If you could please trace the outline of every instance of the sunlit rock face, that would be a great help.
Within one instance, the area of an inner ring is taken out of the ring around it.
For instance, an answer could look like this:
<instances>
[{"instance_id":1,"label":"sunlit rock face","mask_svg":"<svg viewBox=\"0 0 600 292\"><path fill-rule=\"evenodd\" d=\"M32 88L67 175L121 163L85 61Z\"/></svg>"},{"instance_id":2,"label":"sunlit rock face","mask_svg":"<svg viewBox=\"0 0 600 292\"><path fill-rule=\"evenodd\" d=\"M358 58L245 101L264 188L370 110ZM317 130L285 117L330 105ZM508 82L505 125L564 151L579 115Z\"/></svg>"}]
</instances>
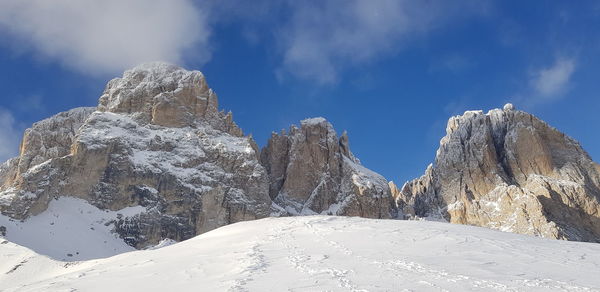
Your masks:
<instances>
[{"instance_id":1,"label":"sunlit rock face","mask_svg":"<svg viewBox=\"0 0 600 292\"><path fill-rule=\"evenodd\" d=\"M266 147L262 151L260 160L270 174L270 195L274 202L275 209L283 215L295 215L322 214L356 216L372 218L391 218L395 216L395 208L387 181L380 175L362 166L357 158L351 153L346 133L338 137L332 125L323 118L314 118L301 121L300 127L292 126L288 133L273 133Z\"/></svg>"},{"instance_id":2,"label":"sunlit rock face","mask_svg":"<svg viewBox=\"0 0 600 292\"><path fill-rule=\"evenodd\" d=\"M119 210L129 206L143 206L147 210L131 217L123 216L113 224L117 233L131 245L140 248L167 238L182 240L229 223L269 216L271 205L268 188L269 181L267 173L258 160L258 151L253 139L245 137L230 115L219 111L217 96L208 86L202 74L197 71L188 71L173 65L162 63L149 63L126 71L122 77L111 80L100 98L98 107L74 109L37 123L25 132L19 157L9 160L0 167L0 212L16 219L23 219L45 211L51 199L63 196L83 198L101 209Z\"/></svg>"},{"instance_id":3,"label":"sunlit rock face","mask_svg":"<svg viewBox=\"0 0 600 292\"><path fill-rule=\"evenodd\" d=\"M502 109L494 109L485 114L481 111L470 111L461 116L452 117L448 122L447 135L441 140L434 164L430 165L423 176L407 183L400 189L392 187L395 199L402 214L405 218L432 217L446 220L453 223L476 225L513 232L561 239L600 242L600 168L581 147L579 143L526 112L516 110L510 103Z\"/></svg>"}]
</instances>

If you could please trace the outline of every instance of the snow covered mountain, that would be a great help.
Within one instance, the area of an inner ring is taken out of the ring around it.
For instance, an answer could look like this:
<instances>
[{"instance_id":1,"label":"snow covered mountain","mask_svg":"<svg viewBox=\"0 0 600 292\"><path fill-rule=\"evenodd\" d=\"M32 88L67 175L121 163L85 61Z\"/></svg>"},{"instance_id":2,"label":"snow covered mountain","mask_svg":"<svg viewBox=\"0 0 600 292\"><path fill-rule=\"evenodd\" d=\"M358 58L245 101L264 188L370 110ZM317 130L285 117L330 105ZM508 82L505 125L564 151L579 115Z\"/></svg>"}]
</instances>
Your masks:
<instances>
[{"instance_id":1,"label":"snow covered mountain","mask_svg":"<svg viewBox=\"0 0 600 292\"><path fill-rule=\"evenodd\" d=\"M302 142L299 134L289 138L293 147L285 154L290 165L284 168L295 177L284 177L284 191L290 189L294 182L305 183L306 188L294 190L294 194L312 203L279 199L274 205L270 196L270 186L274 186L273 170L277 167L268 150L263 151L265 159L261 163L257 144L234 123L231 114L219 111L217 96L208 86L202 73L163 63L148 63L134 68L108 83L96 108L81 108L62 113L35 124L25 132L19 157L13 158L0 166L0 230L6 238L57 259L78 260L109 256L135 248L139 249L153 246L166 239L180 241L231 223L278 215L297 214L286 210L308 213L343 214L387 219L395 214L393 201L385 179L361 166L350 152L346 135L339 141L331 125L324 120L305 129L306 121L302 122L303 131L329 131L323 138L308 134ZM333 150L324 158L336 160L320 161L313 168L332 179L312 186L311 166L293 171L297 155L318 155L323 144Z\"/></svg>"},{"instance_id":2,"label":"snow covered mountain","mask_svg":"<svg viewBox=\"0 0 600 292\"><path fill-rule=\"evenodd\" d=\"M65 197L81 198L101 210L117 211L132 207L144 209L130 216L121 216L109 222L122 239L131 246L141 248L155 244L164 239L184 240L206 231L234 222L265 217L270 213L271 204L268 194L268 176L258 160L256 145L250 137L246 137L232 120L231 115L218 111L217 96L208 87L202 74L197 71L188 71L165 63L150 63L126 71L123 76L109 82L96 109L78 109L63 113L34 125L24 137L20 156L5 163L0 192L0 212L4 215L27 224L33 216L44 214L53 200ZM7 239L22 231L12 230L14 225L6 226Z\"/></svg>"},{"instance_id":3,"label":"snow covered mountain","mask_svg":"<svg viewBox=\"0 0 600 292\"><path fill-rule=\"evenodd\" d=\"M517 110L510 103L502 109L494 109L485 114L481 111L469 111L461 116L452 117L448 123L446 136L441 140L434 164L429 166L422 177L407 183L401 189L391 186L402 214L407 217L438 217L453 223L467 224L488 227L505 231L536 235L545 237L581 241L600 242L600 168L581 147L578 142L555 129L529 113Z\"/></svg>"},{"instance_id":4,"label":"snow covered mountain","mask_svg":"<svg viewBox=\"0 0 600 292\"><path fill-rule=\"evenodd\" d=\"M419 232L431 233L437 246L413 252L436 254L451 244L473 248L456 241L477 241L482 247L516 256L531 253L536 243L549 248L538 255L559 253L557 260L566 261L569 268L579 261L559 249L596 251L596 246L556 243L468 227L458 227L422 222L373 221L358 219L328 219L322 217L271 219L223 229L168 248L129 254L136 249L152 249L185 240L229 224L272 216L335 215L385 219L427 218L552 238L600 242L600 168L576 142L528 113L515 110L511 105L485 113L475 110L450 119L435 160L422 177L398 187L362 165L351 152L347 133L338 136L332 125L323 118L306 119L282 133L273 133L263 150L233 122L232 114L219 111L217 96L207 85L202 73L163 63L149 63L134 68L108 83L96 108L73 109L37 123L25 132L19 156L0 165L0 240L8 242L0 248L7 261L7 280L15 287L37 282L33 285L71 285L70 278L94 275L92 282L106 280L93 271L106 271L111 264L129 266L138 261L153 263L155 255L166 258L169 249L182 261L190 260L186 274L214 279L208 287L243 290L262 281L250 281L263 273L286 276L266 267L291 264L288 270L307 274L298 290L320 284L353 289L357 287L391 287L392 283L375 279L363 269L371 269L405 284L410 277L392 275L400 270L423 280L417 283L402 285L420 290L428 285L461 289L488 288L510 290L526 287L580 289L598 286L593 280L580 282L566 277L556 277L553 269L523 263L523 268L543 270L545 274L509 277L506 271L483 268L482 274L460 274L445 266L405 253L406 239L392 236L401 233L422 242ZM214 237L235 241L237 248L250 248L241 269L233 269L234 258L223 258L226 262L208 270L192 263L217 263L219 250L203 244ZM334 255L318 254L317 248L334 249L344 254L342 246L349 245L347 259L339 259L330 270L316 267ZM39 279L25 272L33 261L41 263L40 269L49 269ZM285 261L261 252L282 247L288 248ZM140 273L161 273L180 278L162 265ZM412 260L393 262L383 256L387 251ZM588 255L582 255L584 266L597 269L597 257L587 263ZM314 236L296 246L294 233ZM188 253L187 248L212 255L204 259ZM343 232L343 244L325 235ZM481 254L472 254L481 266L487 251L480 250ZM326 233L314 230L311 222L321 222ZM485 274L491 270L502 274L502 279ZM521 251L513 240L526 242ZM54 262L92 260L77 264ZM123 253L127 254L104 260L94 260ZM215 273L232 269L221 277ZM499 262L508 263L508 258L501 256ZM390 238L377 232L391 232ZM353 267L350 259L362 265ZM245 230L256 230L255 236Z\"/></svg>"},{"instance_id":5,"label":"snow covered mountain","mask_svg":"<svg viewBox=\"0 0 600 292\"><path fill-rule=\"evenodd\" d=\"M587 243L552 240L476 227L435 222L369 219L327 216L268 218L254 221L237 223L208 232L186 241L158 249L129 252L105 259L66 263L53 260L10 242L0 240L0 291L119 291L123 290L154 291L475 291L600 291L600 245Z\"/></svg>"}]
</instances>

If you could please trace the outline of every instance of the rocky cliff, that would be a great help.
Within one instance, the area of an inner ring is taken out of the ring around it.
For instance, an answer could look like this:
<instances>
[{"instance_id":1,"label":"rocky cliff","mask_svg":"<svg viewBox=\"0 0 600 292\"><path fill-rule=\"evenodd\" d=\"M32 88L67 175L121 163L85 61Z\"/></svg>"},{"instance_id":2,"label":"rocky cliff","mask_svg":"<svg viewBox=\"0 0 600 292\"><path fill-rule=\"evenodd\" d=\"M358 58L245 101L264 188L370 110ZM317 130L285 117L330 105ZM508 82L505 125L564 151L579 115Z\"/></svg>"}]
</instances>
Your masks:
<instances>
[{"instance_id":1,"label":"rocky cliff","mask_svg":"<svg viewBox=\"0 0 600 292\"><path fill-rule=\"evenodd\" d=\"M422 217L436 217L454 223L476 225L513 232L560 239L600 242L600 173L598 167L576 141L548 125L531 114L516 110L509 104L502 109L497 109L484 113L480 111L470 111L461 116L452 117L448 123L446 136L441 140L434 163L428 167L423 176L405 184L401 189L391 186L392 191L403 216L407 218Z\"/></svg>"},{"instance_id":2,"label":"rocky cliff","mask_svg":"<svg viewBox=\"0 0 600 292\"><path fill-rule=\"evenodd\" d=\"M375 218L391 218L395 216L395 208L387 182L382 176L363 167L350 151L347 133L338 138L332 125L323 118L315 118L302 121L300 127L292 126L287 134L284 130L280 134L274 133L261 153L261 161L270 176L269 193L276 206L280 206L279 210L283 215L314 214L321 214L355 216Z\"/></svg>"},{"instance_id":3,"label":"rocky cliff","mask_svg":"<svg viewBox=\"0 0 600 292\"><path fill-rule=\"evenodd\" d=\"M123 77L110 81L100 99L98 107L71 110L38 123L26 131L21 148L20 156L5 163L0 170L0 212L16 219L23 219L44 211L51 199L63 196L82 198L101 209L118 210L131 206L144 206L146 211L131 217L122 217L115 225L115 230L131 245L139 248L166 238L182 240L229 223L269 216L271 204L268 192L268 175L258 160L257 146L252 139L244 136L232 119L231 115L218 111L217 95L208 87L202 74L197 71L187 71L175 66L161 63L154 63L140 66L125 72Z\"/></svg>"}]
</instances>

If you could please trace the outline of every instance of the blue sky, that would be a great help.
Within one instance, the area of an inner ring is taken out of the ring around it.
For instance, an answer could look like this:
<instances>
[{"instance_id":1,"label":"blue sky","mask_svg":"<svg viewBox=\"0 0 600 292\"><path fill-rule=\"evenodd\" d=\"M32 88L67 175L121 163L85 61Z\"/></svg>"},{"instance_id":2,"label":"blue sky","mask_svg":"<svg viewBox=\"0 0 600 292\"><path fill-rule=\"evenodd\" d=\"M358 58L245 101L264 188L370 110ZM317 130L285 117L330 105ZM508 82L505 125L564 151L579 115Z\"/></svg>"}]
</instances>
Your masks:
<instances>
[{"instance_id":1,"label":"blue sky","mask_svg":"<svg viewBox=\"0 0 600 292\"><path fill-rule=\"evenodd\" d=\"M35 121L77 106L94 106L106 82L127 68L144 61L163 60L202 71L220 98L221 108L233 111L235 121L248 133L252 133L260 145L264 145L270 134L308 117L324 116L340 131L348 130L352 150L366 166L393 180L402 182L419 176L433 159L448 118L468 110L498 108L508 101L536 115L580 142L597 162L600 154L600 1L398 1L376 0L280 1L250 1L132 0L80 1L8 0L0 4L0 160L16 155L23 130Z\"/></svg>"}]
</instances>

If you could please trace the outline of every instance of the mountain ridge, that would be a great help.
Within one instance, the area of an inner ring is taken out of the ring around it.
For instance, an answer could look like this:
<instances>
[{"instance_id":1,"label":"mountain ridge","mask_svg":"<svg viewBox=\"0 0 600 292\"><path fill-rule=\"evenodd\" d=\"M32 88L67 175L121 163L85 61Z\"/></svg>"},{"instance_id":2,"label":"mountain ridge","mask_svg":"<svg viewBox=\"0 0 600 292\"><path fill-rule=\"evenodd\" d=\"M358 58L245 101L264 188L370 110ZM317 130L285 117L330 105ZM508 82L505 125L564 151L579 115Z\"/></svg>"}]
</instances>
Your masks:
<instances>
[{"instance_id":1,"label":"mountain ridge","mask_svg":"<svg viewBox=\"0 0 600 292\"><path fill-rule=\"evenodd\" d=\"M113 212L130 207L143 207L144 211L128 216L122 216L107 222L121 239L133 247L142 248L154 245L165 239L180 241L230 223L267 217L287 208L273 203L269 195L270 176L260 160L260 150L251 136L246 136L233 120L232 114L219 110L217 95L207 84L201 71L189 71L174 65L159 62L141 65L124 72L123 76L109 81L99 100L97 107L76 109L58 114L34 125L26 131L19 156L2 165L0 176L0 213L9 220L20 220L27 225L28 219L44 213L51 202L62 197L72 197L82 199L97 208ZM360 180L352 180L364 173L356 159L350 154L346 135L340 140L330 124L324 120L314 119L300 122L318 133L329 132L332 139L328 145L339 150L326 157L340 162L351 156L352 163L344 163L345 171L335 175L336 185L343 181L344 188L335 187L338 196L329 195L317 213L335 209L336 215L357 214L376 218L393 216L393 202L386 184L379 183L378 189L373 193L363 191L371 187L359 186ZM321 139L317 137L300 142L306 151L290 152L292 162L319 155ZM387 213L373 208L360 214L363 205L382 196L389 208ZM10 223L6 231L9 239L19 229ZM289 181L303 182L302 173ZM307 188L305 195L310 195L311 189Z\"/></svg>"},{"instance_id":2,"label":"mountain ridge","mask_svg":"<svg viewBox=\"0 0 600 292\"><path fill-rule=\"evenodd\" d=\"M219 110L217 94L207 85L203 73L160 62L141 65L124 72L123 76L109 81L95 108L80 108L58 114L35 124L25 132L19 156L0 165L0 217L27 225L31 218L45 213L52 201L65 197L77 198L109 213L139 207L139 212L98 219L89 223L91 228L100 221L129 246L139 249L153 246L164 240L182 241L228 224L271 216L320 215L360 216L369 218L410 219L426 218L553 238L583 241L600 241L600 168L576 141L530 114L516 110L512 104L488 111L469 111L449 119L446 136L441 139L435 160L420 178L408 182L400 188L380 175L364 167L351 151L347 132L339 136L331 124L323 117L307 119L279 133L274 132L262 149L234 122L232 114ZM19 229L13 223L3 228L9 240Z\"/></svg>"}]
</instances>

